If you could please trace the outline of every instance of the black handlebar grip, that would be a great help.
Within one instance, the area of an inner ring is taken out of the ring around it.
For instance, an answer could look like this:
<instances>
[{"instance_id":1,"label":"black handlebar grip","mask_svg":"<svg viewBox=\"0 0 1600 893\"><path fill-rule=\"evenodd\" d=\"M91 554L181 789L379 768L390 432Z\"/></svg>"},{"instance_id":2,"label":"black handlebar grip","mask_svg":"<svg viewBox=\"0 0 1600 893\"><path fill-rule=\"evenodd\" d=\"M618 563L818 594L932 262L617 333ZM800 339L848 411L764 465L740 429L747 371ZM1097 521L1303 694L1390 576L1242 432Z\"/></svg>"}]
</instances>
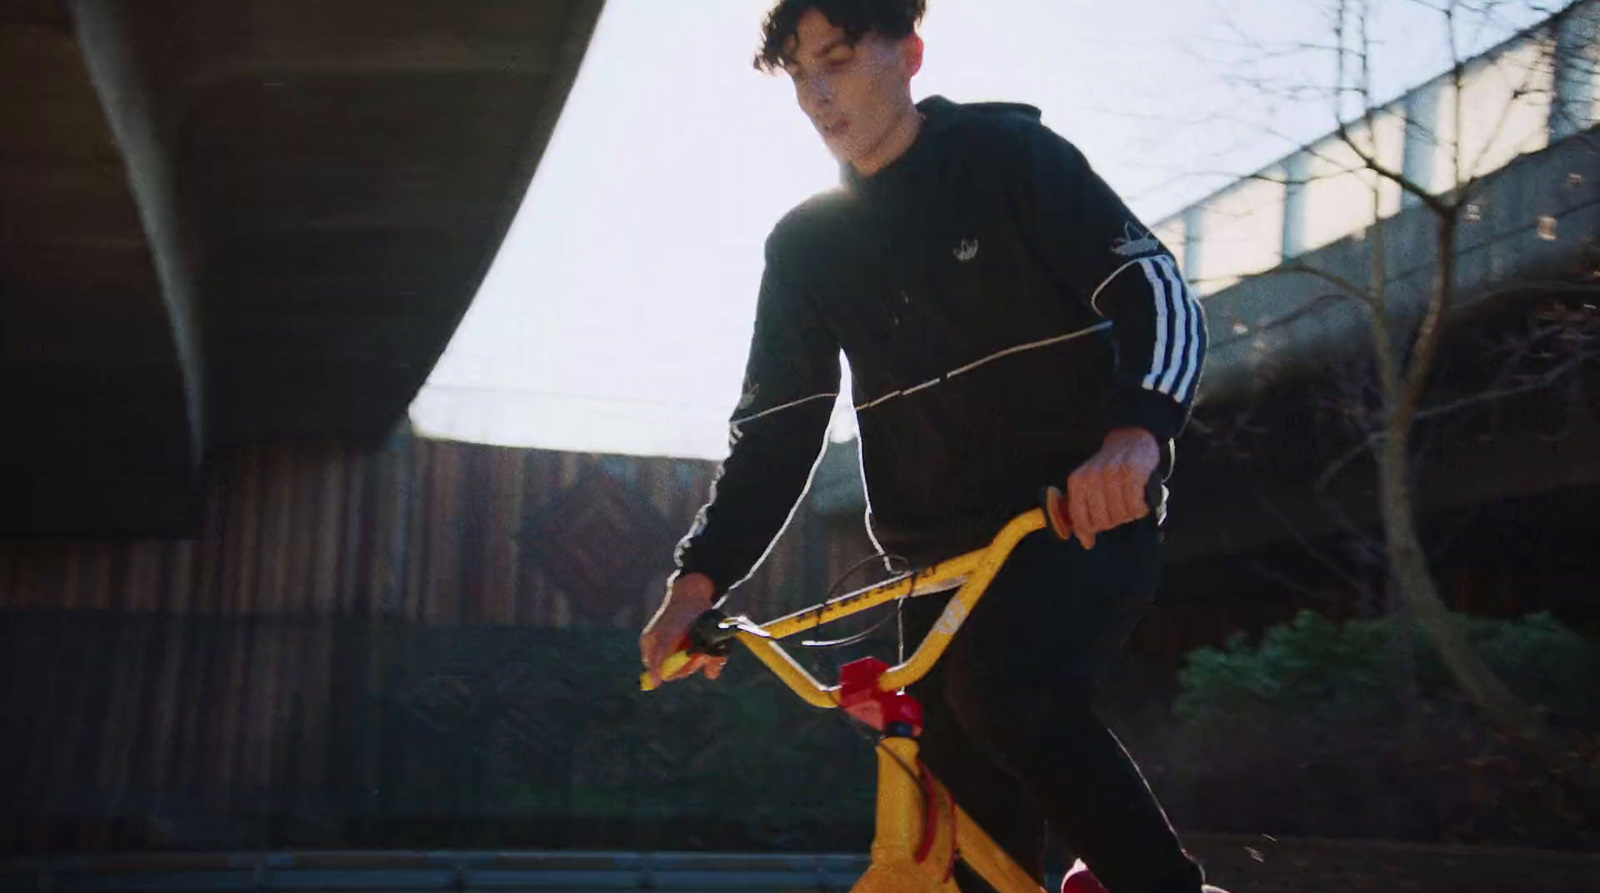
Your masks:
<instances>
[{"instance_id":1,"label":"black handlebar grip","mask_svg":"<svg viewBox=\"0 0 1600 893\"><path fill-rule=\"evenodd\" d=\"M718 610L712 609L701 614L690 628L687 635L688 642L686 650L692 654L700 654L721 657L729 654L738 633L737 627L722 625L728 615Z\"/></svg>"}]
</instances>

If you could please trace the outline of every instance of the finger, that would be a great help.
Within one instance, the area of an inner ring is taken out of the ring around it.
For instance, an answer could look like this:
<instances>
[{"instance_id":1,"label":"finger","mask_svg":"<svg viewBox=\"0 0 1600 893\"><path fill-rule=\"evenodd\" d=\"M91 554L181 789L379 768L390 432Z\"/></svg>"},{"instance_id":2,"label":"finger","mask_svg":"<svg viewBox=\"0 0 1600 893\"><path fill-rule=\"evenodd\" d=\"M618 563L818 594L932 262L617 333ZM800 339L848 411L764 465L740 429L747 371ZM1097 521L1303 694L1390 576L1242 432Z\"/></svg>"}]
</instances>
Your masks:
<instances>
[{"instance_id":1,"label":"finger","mask_svg":"<svg viewBox=\"0 0 1600 893\"><path fill-rule=\"evenodd\" d=\"M1072 522L1073 534L1078 540L1081 547L1087 550L1093 547L1095 539L1095 532L1091 527L1085 492L1090 488L1083 474L1075 473L1068 480L1068 504L1069 516Z\"/></svg>"},{"instance_id":2,"label":"finger","mask_svg":"<svg viewBox=\"0 0 1600 893\"><path fill-rule=\"evenodd\" d=\"M667 656L660 664L657 671L664 681L671 681L692 674L695 657L683 651L675 651Z\"/></svg>"},{"instance_id":3,"label":"finger","mask_svg":"<svg viewBox=\"0 0 1600 893\"><path fill-rule=\"evenodd\" d=\"M1110 529L1112 525L1107 503L1107 476L1103 473L1092 476L1089 480L1084 496L1092 534Z\"/></svg>"},{"instance_id":4,"label":"finger","mask_svg":"<svg viewBox=\"0 0 1600 893\"><path fill-rule=\"evenodd\" d=\"M682 678L688 673L693 666L693 660L690 656L681 655L676 652L652 667L649 672L657 687Z\"/></svg>"},{"instance_id":5,"label":"finger","mask_svg":"<svg viewBox=\"0 0 1600 893\"><path fill-rule=\"evenodd\" d=\"M710 658L706 663L704 671L707 678L713 680L718 679L722 673L728 661L727 656Z\"/></svg>"},{"instance_id":6,"label":"finger","mask_svg":"<svg viewBox=\"0 0 1600 893\"><path fill-rule=\"evenodd\" d=\"M656 637L653 631L647 631L640 636L640 649L642 661L646 671L655 687L662 683L658 670L659 663L655 655L655 647Z\"/></svg>"},{"instance_id":7,"label":"finger","mask_svg":"<svg viewBox=\"0 0 1600 893\"><path fill-rule=\"evenodd\" d=\"M646 657L648 667L657 684L677 678L681 675L682 664L674 660L674 656L685 649L686 643L682 637L670 638L663 636L658 633L652 639L650 651Z\"/></svg>"},{"instance_id":8,"label":"finger","mask_svg":"<svg viewBox=\"0 0 1600 893\"><path fill-rule=\"evenodd\" d=\"M1147 479L1141 479L1140 475L1136 473L1129 475L1123 486L1123 497L1129 509L1128 521L1135 520L1148 516L1151 510L1146 494Z\"/></svg>"},{"instance_id":9,"label":"finger","mask_svg":"<svg viewBox=\"0 0 1600 893\"><path fill-rule=\"evenodd\" d=\"M689 678L702 670L709 658L705 655L693 655L679 672L673 673L668 677L668 681L674 681Z\"/></svg>"},{"instance_id":10,"label":"finger","mask_svg":"<svg viewBox=\"0 0 1600 893\"><path fill-rule=\"evenodd\" d=\"M1115 472L1107 475L1100 490L1105 500L1106 514L1106 522L1103 529L1109 530L1117 527L1132 519L1131 510L1127 503L1123 481L1126 475L1121 472Z\"/></svg>"}]
</instances>

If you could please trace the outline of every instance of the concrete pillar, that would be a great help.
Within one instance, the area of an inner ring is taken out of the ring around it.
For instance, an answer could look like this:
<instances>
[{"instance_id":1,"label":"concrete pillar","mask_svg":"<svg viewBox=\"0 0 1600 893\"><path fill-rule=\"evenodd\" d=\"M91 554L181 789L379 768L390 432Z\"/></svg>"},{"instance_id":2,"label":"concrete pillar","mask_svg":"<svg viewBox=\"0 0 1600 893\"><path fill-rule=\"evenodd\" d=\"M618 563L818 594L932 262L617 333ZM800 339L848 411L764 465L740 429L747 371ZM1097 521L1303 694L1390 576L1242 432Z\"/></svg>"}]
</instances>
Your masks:
<instances>
[{"instance_id":1,"label":"concrete pillar","mask_svg":"<svg viewBox=\"0 0 1600 893\"><path fill-rule=\"evenodd\" d=\"M1449 81L1442 77L1410 92L1404 99L1406 123L1401 174L1409 180L1435 193L1438 189L1434 182L1436 165L1440 144L1440 100ZM1401 198L1402 209L1420 205L1420 197L1403 190Z\"/></svg>"},{"instance_id":2,"label":"concrete pillar","mask_svg":"<svg viewBox=\"0 0 1600 893\"><path fill-rule=\"evenodd\" d=\"M1596 124L1596 108L1600 101L1600 76L1596 73L1600 65L1600 2L1590 0L1575 7L1559 20L1556 33L1555 96L1550 106L1549 137L1551 142L1579 133Z\"/></svg>"},{"instance_id":3,"label":"concrete pillar","mask_svg":"<svg viewBox=\"0 0 1600 893\"><path fill-rule=\"evenodd\" d=\"M1286 187L1284 207L1281 256L1284 261L1292 259L1304 250L1307 213L1307 187L1306 182L1310 175L1310 156L1303 151L1286 158L1283 165Z\"/></svg>"},{"instance_id":4,"label":"concrete pillar","mask_svg":"<svg viewBox=\"0 0 1600 893\"><path fill-rule=\"evenodd\" d=\"M1202 279L1204 275L1202 246L1204 225L1205 205L1201 203L1189 207L1183 212L1184 228L1184 273L1187 280L1193 283Z\"/></svg>"}]
</instances>

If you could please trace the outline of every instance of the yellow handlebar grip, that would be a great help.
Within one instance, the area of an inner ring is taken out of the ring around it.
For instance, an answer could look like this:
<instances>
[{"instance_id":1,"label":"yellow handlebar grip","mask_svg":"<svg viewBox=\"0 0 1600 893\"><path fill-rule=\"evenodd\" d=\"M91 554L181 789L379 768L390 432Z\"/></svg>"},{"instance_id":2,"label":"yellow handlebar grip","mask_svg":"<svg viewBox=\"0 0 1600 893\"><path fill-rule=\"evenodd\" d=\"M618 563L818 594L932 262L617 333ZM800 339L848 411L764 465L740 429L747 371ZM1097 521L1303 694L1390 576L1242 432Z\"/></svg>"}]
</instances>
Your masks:
<instances>
[{"instance_id":1,"label":"yellow handlebar grip","mask_svg":"<svg viewBox=\"0 0 1600 893\"><path fill-rule=\"evenodd\" d=\"M691 657L687 651L677 651L668 656L662 665L661 672L663 679L669 679L677 673L684 669L690 661ZM642 691L651 691L658 687L653 681L649 672L641 673L640 686Z\"/></svg>"}]
</instances>

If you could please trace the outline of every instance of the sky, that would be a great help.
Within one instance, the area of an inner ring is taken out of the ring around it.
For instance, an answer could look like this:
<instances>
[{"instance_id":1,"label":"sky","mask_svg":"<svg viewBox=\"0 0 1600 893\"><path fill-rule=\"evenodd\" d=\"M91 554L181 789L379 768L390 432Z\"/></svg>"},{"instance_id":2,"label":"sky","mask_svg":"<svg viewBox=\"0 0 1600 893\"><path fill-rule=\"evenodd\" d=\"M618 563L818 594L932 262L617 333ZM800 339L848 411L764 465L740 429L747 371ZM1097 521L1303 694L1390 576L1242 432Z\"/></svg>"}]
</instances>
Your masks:
<instances>
[{"instance_id":1,"label":"sky","mask_svg":"<svg viewBox=\"0 0 1600 893\"><path fill-rule=\"evenodd\" d=\"M410 410L413 426L422 436L556 450L715 459L727 454L727 417L739 396L765 237L788 208L838 182L838 167L795 104L788 79L761 75L750 64L767 0L608 0L570 96L515 221L462 324ZM1331 56L1303 51L1260 61L1264 42L1331 40L1322 0L931 0L921 32L927 44L924 69L912 83L914 97L1022 101L1042 108L1045 123L1074 142L1141 219L1152 224L1233 179L1269 164L1332 128L1327 101L1277 102L1238 82L1248 73L1300 84L1328 80ZM1433 13L1414 0L1383 3L1373 28L1378 92L1391 97L1442 69L1448 56ZM846 393L835 413L834 439L847 438L853 424ZM1469 50L1505 36L1505 28L1473 28Z\"/></svg>"}]
</instances>

